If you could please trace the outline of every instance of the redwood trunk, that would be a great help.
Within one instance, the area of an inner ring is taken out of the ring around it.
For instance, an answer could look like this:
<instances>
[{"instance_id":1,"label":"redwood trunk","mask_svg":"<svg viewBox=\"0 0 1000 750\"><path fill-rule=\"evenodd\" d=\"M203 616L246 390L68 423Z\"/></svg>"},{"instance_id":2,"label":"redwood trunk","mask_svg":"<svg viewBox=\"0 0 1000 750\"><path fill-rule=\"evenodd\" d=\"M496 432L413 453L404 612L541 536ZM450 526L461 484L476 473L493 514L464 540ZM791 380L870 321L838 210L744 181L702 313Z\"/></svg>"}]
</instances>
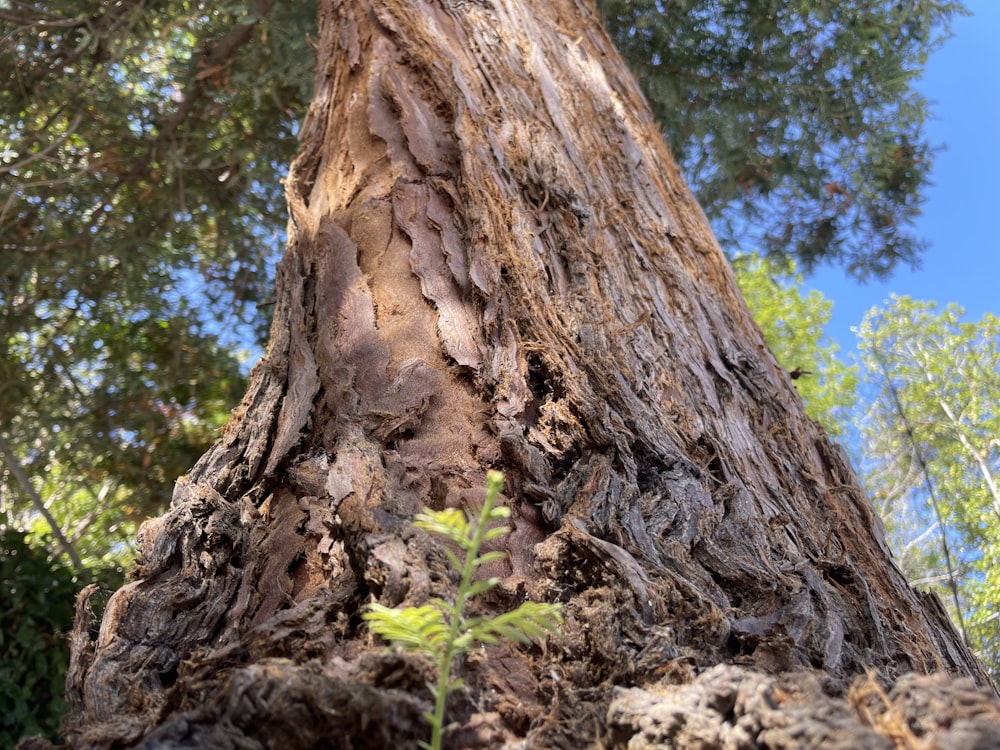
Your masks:
<instances>
[{"instance_id":1,"label":"redwood trunk","mask_svg":"<svg viewBox=\"0 0 1000 750\"><path fill-rule=\"evenodd\" d=\"M742 708L717 709L719 727L759 698L773 714L786 698L810 718L847 712L863 745L867 727L837 696L869 668L888 683L909 670L988 679L936 602L912 591L889 555L879 524L843 454L806 415L791 382L765 347L701 211L681 179L638 90L588 4L572 0L345 0L321 3L316 94L288 183L290 244L280 266L272 342L223 438L176 486L171 512L143 527L136 580L114 594L95 642L87 637L85 597L74 638L68 738L75 746L410 747L427 736L429 668L413 658L387 655L364 629L358 615L370 600L397 607L447 595L454 582L440 548L409 521L421 507L476 506L488 467L505 471L514 525L500 587L483 608L504 612L526 598L565 603L566 632L538 648L491 647L464 663L466 686L449 705L454 747L494 746L527 738L528 747L582 747L595 740L621 745L644 732L634 720L700 685ZM787 672L814 674L813 682L772 676ZM720 663L753 669L708 671Z\"/></svg>"}]
</instances>

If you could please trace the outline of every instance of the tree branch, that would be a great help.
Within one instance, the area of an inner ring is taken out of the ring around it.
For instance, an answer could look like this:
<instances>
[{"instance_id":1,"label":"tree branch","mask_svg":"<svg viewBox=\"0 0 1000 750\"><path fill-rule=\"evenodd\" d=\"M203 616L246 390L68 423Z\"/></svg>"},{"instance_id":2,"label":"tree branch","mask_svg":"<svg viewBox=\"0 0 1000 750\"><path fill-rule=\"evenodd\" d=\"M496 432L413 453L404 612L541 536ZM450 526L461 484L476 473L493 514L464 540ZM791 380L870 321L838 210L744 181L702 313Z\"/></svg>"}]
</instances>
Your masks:
<instances>
[{"instance_id":1,"label":"tree branch","mask_svg":"<svg viewBox=\"0 0 1000 750\"><path fill-rule=\"evenodd\" d=\"M976 463L992 497L991 505L994 513L1000 518L1000 490L987 464L962 431L960 423L949 406L943 399L939 399L939 405L950 421L954 429L955 434L962 445Z\"/></svg>"},{"instance_id":2,"label":"tree branch","mask_svg":"<svg viewBox=\"0 0 1000 750\"><path fill-rule=\"evenodd\" d=\"M894 409L901 422L909 441L913 456L918 464L941 532L940 536L943 555L947 571L949 588L955 608L959 627L965 644L970 643L965 623L958 587L957 577L947 538L947 528L928 465L902 401L899 390L891 378L884 355L881 350L876 350L874 356L881 370L886 389L891 397Z\"/></svg>"},{"instance_id":3,"label":"tree branch","mask_svg":"<svg viewBox=\"0 0 1000 750\"><path fill-rule=\"evenodd\" d=\"M3 455L4 460L15 478L25 491L34 507L43 517L49 525L53 534L62 550L70 559L77 572L86 579L90 577L77 551L65 536L58 524L46 507L38 494L30 482L21 465L2 433L0 433L0 451Z\"/></svg>"}]
</instances>

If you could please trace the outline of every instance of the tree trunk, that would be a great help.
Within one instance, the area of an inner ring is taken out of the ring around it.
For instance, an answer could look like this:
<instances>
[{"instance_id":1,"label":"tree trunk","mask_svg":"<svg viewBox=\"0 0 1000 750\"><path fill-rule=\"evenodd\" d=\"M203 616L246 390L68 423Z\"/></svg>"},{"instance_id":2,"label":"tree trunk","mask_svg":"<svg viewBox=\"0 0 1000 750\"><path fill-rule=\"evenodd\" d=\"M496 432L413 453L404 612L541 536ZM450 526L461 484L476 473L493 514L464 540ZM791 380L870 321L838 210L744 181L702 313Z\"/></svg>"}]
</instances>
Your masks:
<instances>
[{"instance_id":1,"label":"tree trunk","mask_svg":"<svg viewBox=\"0 0 1000 750\"><path fill-rule=\"evenodd\" d=\"M767 350L703 216L667 153L645 103L588 3L581 0L336 0L321 3L316 93L287 185L291 220L269 347L221 440L177 484L170 512L143 526L136 579L111 597L95 642L88 636L89 593L81 596L68 691L67 739L73 747L413 747L427 736L430 668L416 658L389 653L367 633L359 616L369 602L406 606L449 594L456 583L440 545L410 523L421 507L476 507L489 467L505 471L514 532L501 542L509 557L493 571L503 582L479 605L487 612L504 612L526 599L564 602L565 632L534 648L494 645L469 656L461 670L467 684L448 705L453 747L493 747L525 740L528 747L695 746L674 725L698 705L718 743L739 729L746 747L820 746L804 727L833 727L866 748L883 741L867 726L901 697L849 685L869 669L887 684L909 671L988 679L935 600L914 592L892 561L878 522L843 454L805 414L791 382Z\"/></svg>"}]
</instances>

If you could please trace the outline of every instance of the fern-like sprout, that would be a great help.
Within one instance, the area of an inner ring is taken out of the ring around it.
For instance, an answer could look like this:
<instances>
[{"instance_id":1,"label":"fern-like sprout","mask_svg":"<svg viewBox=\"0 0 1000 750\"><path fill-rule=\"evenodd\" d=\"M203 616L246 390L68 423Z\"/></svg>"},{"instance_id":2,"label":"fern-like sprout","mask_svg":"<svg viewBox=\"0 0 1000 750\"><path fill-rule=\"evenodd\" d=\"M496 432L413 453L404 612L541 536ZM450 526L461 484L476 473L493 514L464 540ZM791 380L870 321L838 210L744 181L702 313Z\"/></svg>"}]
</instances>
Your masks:
<instances>
[{"instance_id":1,"label":"fern-like sprout","mask_svg":"<svg viewBox=\"0 0 1000 750\"><path fill-rule=\"evenodd\" d=\"M510 516L509 508L495 505L497 497L504 485L503 473L491 470L487 474L485 503L477 513L450 508L440 511L427 510L415 516L415 524L426 531L449 540L464 554L464 560L450 548L445 550L453 567L461 572L461 579L454 603L435 598L423 606L400 609L373 604L363 616L372 631L396 647L427 656L435 662L438 672L437 684L429 686L435 701L435 711L424 715L432 726L431 743L419 743L430 750L440 750L445 730L444 717L447 699L450 693L462 685L462 679L452 676L456 658L472 651L481 643L493 644L503 639L526 644L550 633L558 633L562 620L560 604L524 602L516 610L494 616L465 617L465 607L470 599L491 589L500 582L497 578L473 580L477 568L490 561L503 558L504 553L497 551L480 554L482 543L510 532L509 526L489 526Z\"/></svg>"}]
</instances>

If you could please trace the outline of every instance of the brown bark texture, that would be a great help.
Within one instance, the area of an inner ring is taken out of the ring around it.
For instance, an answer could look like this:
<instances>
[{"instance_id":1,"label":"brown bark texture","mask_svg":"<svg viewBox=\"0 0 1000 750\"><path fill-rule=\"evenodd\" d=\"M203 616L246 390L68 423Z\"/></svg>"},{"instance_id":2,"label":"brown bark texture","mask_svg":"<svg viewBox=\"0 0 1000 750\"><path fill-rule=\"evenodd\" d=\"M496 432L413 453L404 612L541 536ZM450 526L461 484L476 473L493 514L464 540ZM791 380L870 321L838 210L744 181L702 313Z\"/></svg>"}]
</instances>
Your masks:
<instances>
[{"instance_id":1,"label":"brown bark texture","mask_svg":"<svg viewBox=\"0 0 1000 750\"><path fill-rule=\"evenodd\" d=\"M507 611L526 599L564 603L564 634L528 648L497 644L470 655L460 667L466 682L449 703L450 747L896 747L892 726L927 747L971 746L995 736L997 709L981 666L961 642L939 603L908 587L844 453L805 414L790 379L769 353L700 210L667 152L645 103L588 3L576 0L332 0L321 3L316 93L287 184L290 240L280 267L272 341L222 439L177 484L170 512L142 527L135 579L112 596L97 632L89 630L90 592L81 595L68 685L67 743L73 747L410 748L428 737L431 668L416 657L390 653L365 630L360 615L369 601L403 607L450 595L457 580L440 545L410 522L420 508L477 507L489 467L505 471L514 532L499 542L508 557L490 572L503 580L477 607L483 613ZM910 671L965 679L913 677L895 693L851 684L867 673L887 687ZM938 718L925 716L906 685L934 685Z\"/></svg>"}]
</instances>

